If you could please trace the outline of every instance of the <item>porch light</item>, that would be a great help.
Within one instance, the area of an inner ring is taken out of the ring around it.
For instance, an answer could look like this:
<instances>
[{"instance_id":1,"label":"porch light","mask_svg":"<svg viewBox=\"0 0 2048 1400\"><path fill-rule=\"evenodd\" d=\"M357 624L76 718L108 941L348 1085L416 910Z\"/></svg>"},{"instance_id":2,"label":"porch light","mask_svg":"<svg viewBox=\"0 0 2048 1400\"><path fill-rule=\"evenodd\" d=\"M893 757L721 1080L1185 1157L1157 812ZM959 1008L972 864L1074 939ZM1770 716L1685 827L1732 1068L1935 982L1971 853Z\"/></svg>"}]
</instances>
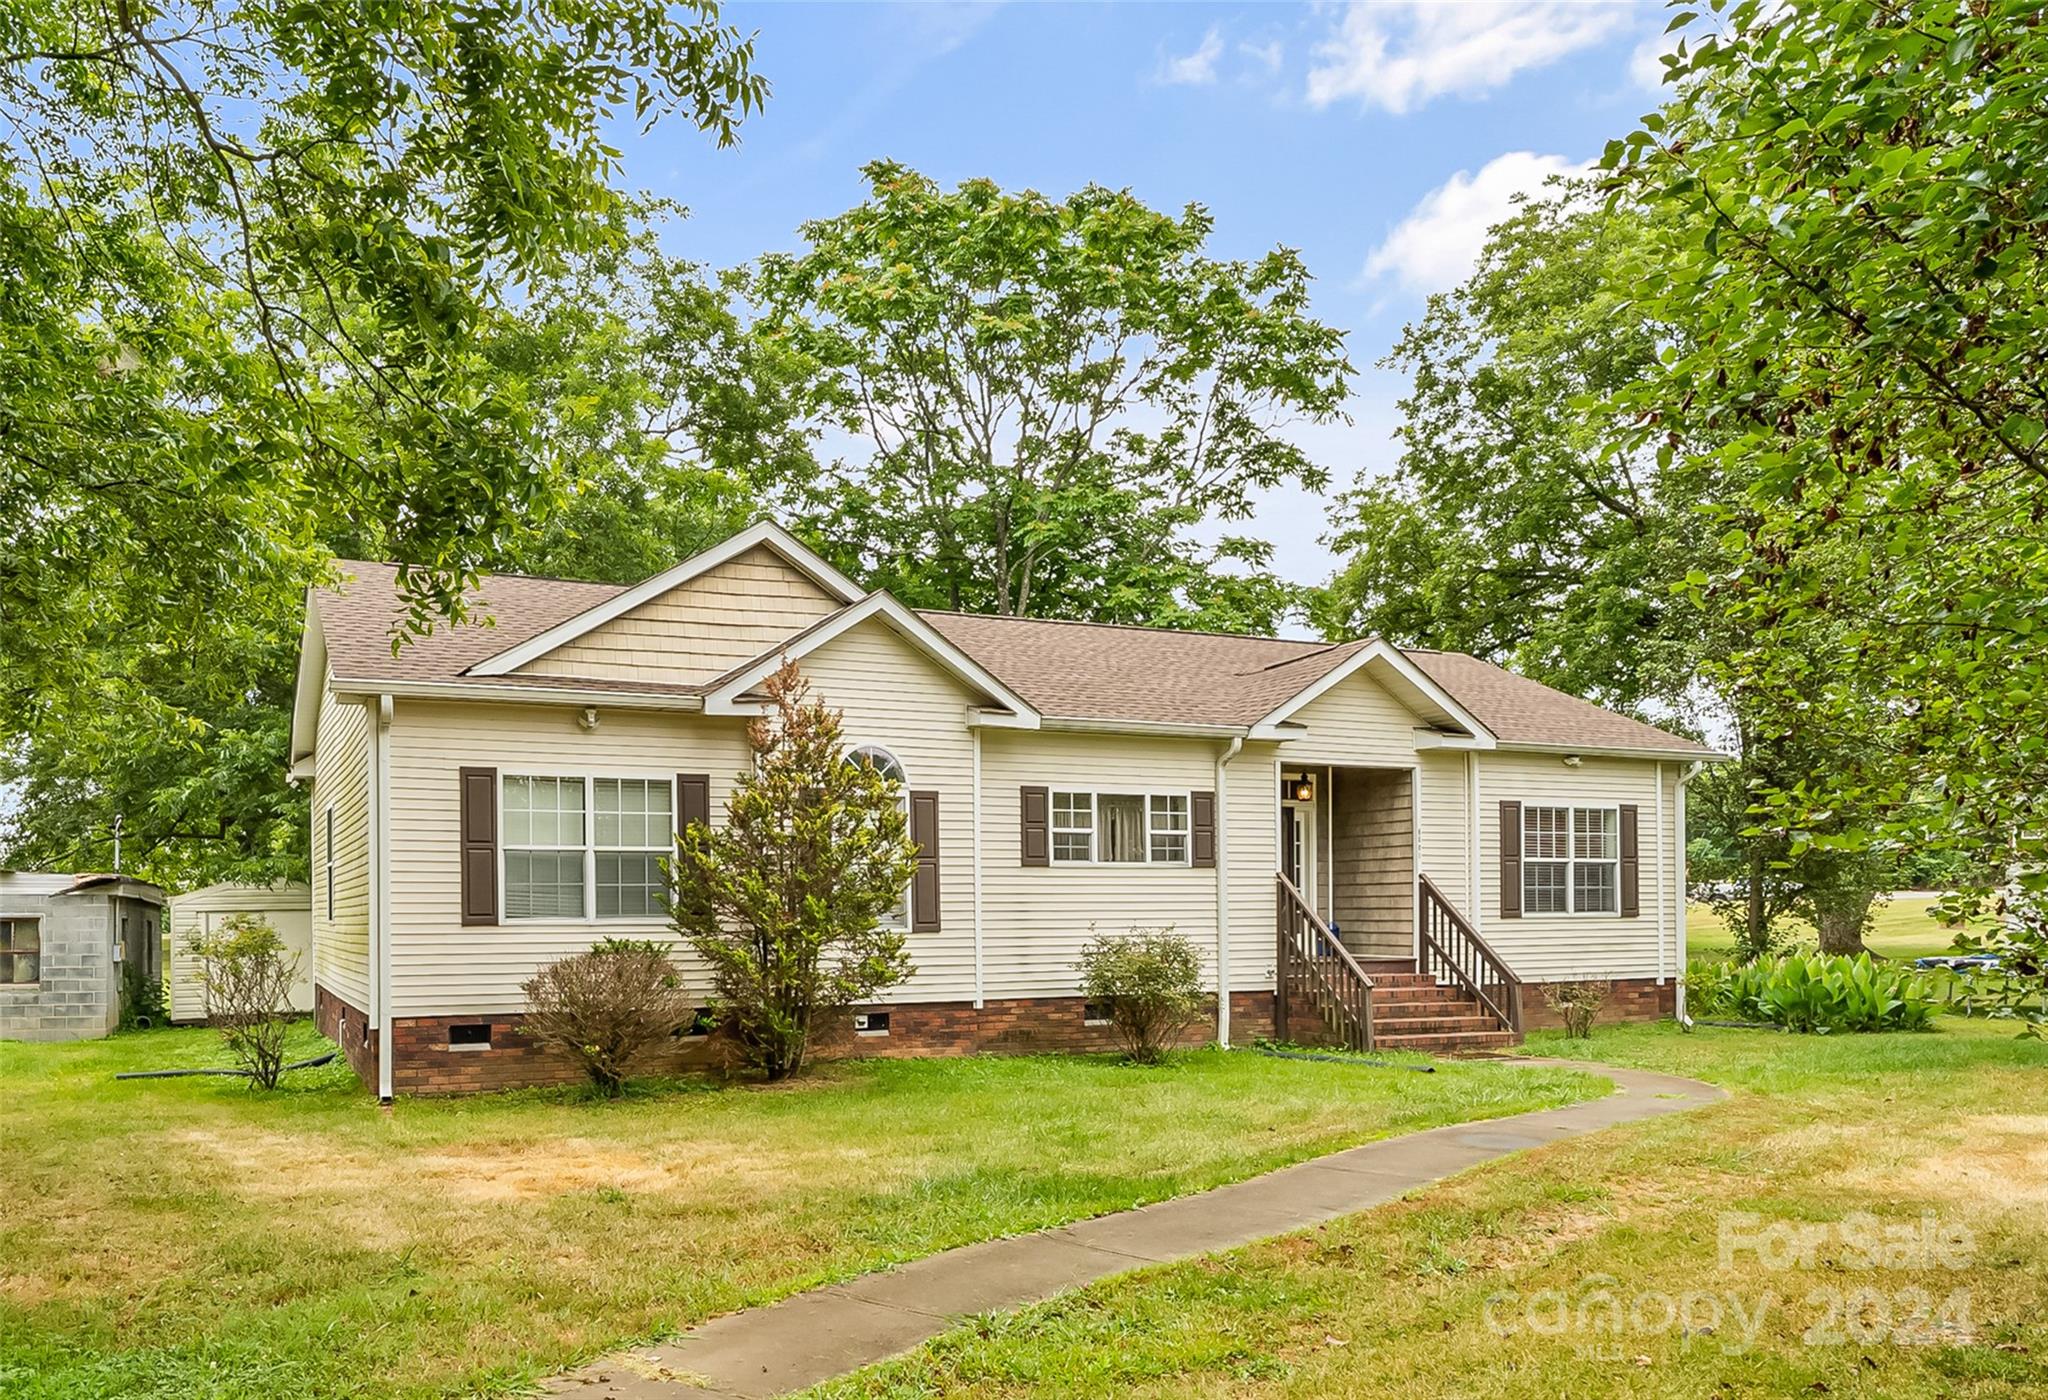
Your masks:
<instances>
[{"instance_id":1,"label":"porch light","mask_svg":"<svg viewBox=\"0 0 2048 1400\"><path fill-rule=\"evenodd\" d=\"M1302 802L1314 801L1315 791L1312 778L1304 777L1284 779L1282 783L1282 792L1283 800Z\"/></svg>"}]
</instances>

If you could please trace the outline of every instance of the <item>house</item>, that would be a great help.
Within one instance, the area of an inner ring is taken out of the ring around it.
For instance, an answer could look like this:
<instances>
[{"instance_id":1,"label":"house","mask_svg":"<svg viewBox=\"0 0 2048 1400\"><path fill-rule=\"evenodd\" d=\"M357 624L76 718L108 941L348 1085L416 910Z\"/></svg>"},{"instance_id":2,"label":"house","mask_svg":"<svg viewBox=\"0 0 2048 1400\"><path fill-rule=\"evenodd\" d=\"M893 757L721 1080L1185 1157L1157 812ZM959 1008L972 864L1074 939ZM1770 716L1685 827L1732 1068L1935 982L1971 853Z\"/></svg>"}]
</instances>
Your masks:
<instances>
[{"instance_id":1,"label":"house","mask_svg":"<svg viewBox=\"0 0 2048 1400\"><path fill-rule=\"evenodd\" d=\"M403 609L393 565L344 563L345 583L309 594L293 724L292 771L312 784L314 998L319 1023L382 1094L505 1085L560 1073L516 1033L525 978L605 935L660 937L661 861L677 821L716 821L747 758L743 724L760 710L759 685L787 656L843 716L847 741L901 776L924 863L902 915L917 973L845 1030L849 1052L909 1054L1105 1045L1076 988L1075 957L1094 932L1172 925L1205 949L1217 1041L1271 1036L1446 1050L1504 1043L1542 1014L1540 982L1611 978L1615 1014L1669 1015L1684 957L1684 782L1711 750L1465 656L1364 641L1335 644L911 610L885 592L864 592L784 531L764 522L632 588L508 575L487 577L471 601L478 619L393 648Z\"/></svg>"},{"instance_id":2,"label":"house","mask_svg":"<svg viewBox=\"0 0 2048 1400\"><path fill-rule=\"evenodd\" d=\"M118 874L54 874L0 871L0 1039L55 1041L103 1037L120 1024L124 979L161 977L159 934L164 897L158 886Z\"/></svg>"},{"instance_id":3,"label":"house","mask_svg":"<svg viewBox=\"0 0 2048 1400\"><path fill-rule=\"evenodd\" d=\"M312 973L311 892L305 883L283 881L267 885L231 882L213 884L176 895L170 902L167 926L170 1019L177 1024L195 1023L206 1018L205 995L194 945L217 930L225 920L241 913L262 918L276 930L288 954L298 958L297 973L288 992L289 1009L296 1012L313 1011Z\"/></svg>"}]
</instances>

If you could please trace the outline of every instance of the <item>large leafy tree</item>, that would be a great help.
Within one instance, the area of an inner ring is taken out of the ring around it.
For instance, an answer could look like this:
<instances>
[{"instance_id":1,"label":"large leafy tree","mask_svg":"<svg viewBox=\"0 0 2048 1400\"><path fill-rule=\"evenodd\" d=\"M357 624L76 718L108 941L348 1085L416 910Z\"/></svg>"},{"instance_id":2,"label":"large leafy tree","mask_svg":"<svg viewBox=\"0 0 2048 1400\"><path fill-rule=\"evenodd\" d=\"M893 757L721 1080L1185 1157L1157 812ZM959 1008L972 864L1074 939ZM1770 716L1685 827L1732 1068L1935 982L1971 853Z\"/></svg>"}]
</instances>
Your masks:
<instances>
[{"instance_id":1,"label":"large leafy tree","mask_svg":"<svg viewBox=\"0 0 2048 1400\"><path fill-rule=\"evenodd\" d=\"M1617 271L1648 235L1640 212L1599 206L1582 183L1562 183L1521 207L1493 231L1471 276L1457 288L1433 296L1384 362L1411 377L1400 429L1401 461L1393 477L1363 481L1337 500L1332 540L1344 563L1313 601L1312 616L1328 636L1384 635L1401 642L1469 650L1571 691L1626 709L1651 706L1692 716L1710 696L1702 685L1704 614L1671 591L1713 542L1696 506L1717 485L1698 472L1660 465L1651 453L1608 453L1615 425L1591 406L1653 368L1661 346L1684 333L1638 314Z\"/></svg>"},{"instance_id":2,"label":"large leafy tree","mask_svg":"<svg viewBox=\"0 0 2048 1400\"><path fill-rule=\"evenodd\" d=\"M2024 881L2048 884L2048 366L2048 241L2048 29L2029 0L1990 0L1966 5L1730 5L1717 32L1673 58L1676 97L1604 157L1619 199L1648 202L1669 214L1628 274L1646 316L1706 329L1615 399L1638 443L1672 453L1705 438L1747 483L1721 520L1726 563L1694 574L1696 589L1734 623L1742 640L1729 659L1732 678L1783 726L1832 739L1843 760L1771 794L1776 823L1796 840L1847 850L1885 840L1959 852L1989 871L2016 867Z\"/></svg>"},{"instance_id":3,"label":"large leafy tree","mask_svg":"<svg viewBox=\"0 0 2048 1400\"><path fill-rule=\"evenodd\" d=\"M24 785L9 857L70 865L104 863L113 814L124 816L135 855L182 849L147 868L172 878L294 872L302 825L289 793L248 776L283 761L277 679L303 585L317 576L325 543L368 535L410 563L416 626L457 609L462 579L561 501L566 470L535 415L527 384L485 354L508 288L541 284L575 258L618 246L627 222L602 128L617 116L679 113L723 141L763 94L748 44L703 3L676 16L646 0L476 8L435 2L373 8L198 0L168 5L0 0L0 431L0 772Z\"/></svg>"},{"instance_id":4,"label":"large leafy tree","mask_svg":"<svg viewBox=\"0 0 2048 1400\"><path fill-rule=\"evenodd\" d=\"M1209 257L1210 216L1193 205L1177 217L1151 210L1127 193L1090 186L1060 201L975 179L949 191L902 165L868 165L869 199L845 214L804 225L805 252L762 258L750 281L764 341L816 364L847 449L810 483L808 523L853 573L920 606L1153 623L1270 626L1291 599L1269 573L1270 547L1239 536L1203 546L1196 525L1246 519L1256 490L1291 482L1320 490L1326 473L1281 431L1287 420L1325 421L1340 415L1350 373L1341 334L1308 314L1309 275L1294 251L1280 248L1250 262Z\"/></svg>"},{"instance_id":5,"label":"large leafy tree","mask_svg":"<svg viewBox=\"0 0 2048 1400\"><path fill-rule=\"evenodd\" d=\"M1726 566L1711 507L1742 491L1741 466L1692 443L1686 452L1613 442L1629 427L1612 400L1658 368L1661 355L1694 339L1688 325L1653 318L1633 299L1630 269L1657 235L1653 214L1624 202L1602 204L1585 182L1562 182L1495 227L1469 280L1431 300L1386 361L1412 378L1403 406L1400 470L1391 479L1363 482L1339 500L1334 517L1343 566L1314 600L1313 614L1330 637L1370 635L1470 651L1563 688L1654 719L1691 725L1733 745L1739 759L1696 780L1694 869L1752 953L1770 947L1786 914L1807 914L1829 948L1854 949L1884 872L1876 860L1796 851L1787 836L1753 810L1758 798L1836 762L1824 736L1802 735L1751 704L1724 664L1741 642L1733 621L1683 595L1689 574Z\"/></svg>"}]
</instances>

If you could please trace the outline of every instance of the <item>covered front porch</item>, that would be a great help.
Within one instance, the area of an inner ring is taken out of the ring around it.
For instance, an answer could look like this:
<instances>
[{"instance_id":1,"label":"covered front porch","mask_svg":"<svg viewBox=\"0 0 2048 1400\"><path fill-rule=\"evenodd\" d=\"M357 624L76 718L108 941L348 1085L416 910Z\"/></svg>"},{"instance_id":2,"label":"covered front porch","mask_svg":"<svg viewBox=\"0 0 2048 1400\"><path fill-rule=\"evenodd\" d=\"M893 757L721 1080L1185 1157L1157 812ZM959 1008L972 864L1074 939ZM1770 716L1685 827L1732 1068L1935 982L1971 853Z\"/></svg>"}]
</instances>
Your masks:
<instances>
[{"instance_id":1,"label":"covered front porch","mask_svg":"<svg viewBox=\"0 0 2048 1400\"><path fill-rule=\"evenodd\" d=\"M1416 959L1417 796L1414 769L1326 765L1283 766L1280 779L1279 832L1280 873L1300 892L1303 901L1362 966L1382 972L1414 971Z\"/></svg>"},{"instance_id":2,"label":"covered front porch","mask_svg":"<svg viewBox=\"0 0 2048 1400\"><path fill-rule=\"evenodd\" d=\"M1441 1053L1494 1049L1520 1039L1521 982L1419 864L1419 804L1415 769L1324 764L1282 767L1279 777L1275 1028L1279 1039L1340 1044L1356 1049L1410 1049Z\"/></svg>"}]
</instances>

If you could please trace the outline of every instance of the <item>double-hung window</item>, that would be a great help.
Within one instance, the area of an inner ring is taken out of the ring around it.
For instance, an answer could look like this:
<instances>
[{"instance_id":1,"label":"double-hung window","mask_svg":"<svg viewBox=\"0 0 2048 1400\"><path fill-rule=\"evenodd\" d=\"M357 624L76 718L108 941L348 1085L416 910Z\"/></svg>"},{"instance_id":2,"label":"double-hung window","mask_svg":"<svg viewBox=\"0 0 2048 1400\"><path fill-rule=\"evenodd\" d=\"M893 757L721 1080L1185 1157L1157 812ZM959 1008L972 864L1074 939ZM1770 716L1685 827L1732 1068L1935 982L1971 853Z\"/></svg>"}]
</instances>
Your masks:
<instances>
[{"instance_id":1,"label":"double-hung window","mask_svg":"<svg viewBox=\"0 0 2048 1400\"><path fill-rule=\"evenodd\" d=\"M1612 807L1532 806L1525 807L1523 818L1523 906L1526 913L1618 913L1620 890L1619 811Z\"/></svg>"},{"instance_id":2,"label":"double-hung window","mask_svg":"<svg viewBox=\"0 0 2048 1400\"><path fill-rule=\"evenodd\" d=\"M872 745L862 745L849 751L845 757L848 762L867 766L898 787L898 806L908 821L909 805L906 774L899 760L886 749ZM907 885L897 904L882 916L881 927L891 929L906 929L910 926L912 887Z\"/></svg>"},{"instance_id":3,"label":"double-hung window","mask_svg":"<svg viewBox=\"0 0 2048 1400\"><path fill-rule=\"evenodd\" d=\"M663 916L667 889L666 867L674 832L672 783L664 779L506 775L502 781L503 902L505 919L648 919Z\"/></svg>"},{"instance_id":4,"label":"double-hung window","mask_svg":"<svg viewBox=\"0 0 2048 1400\"><path fill-rule=\"evenodd\" d=\"M673 828L670 782L661 780L593 778L596 914L599 919L660 917L665 911L666 880L663 865L670 851Z\"/></svg>"},{"instance_id":5,"label":"double-hung window","mask_svg":"<svg viewBox=\"0 0 2048 1400\"><path fill-rule=\"evenodd\" d=\"M1050 852L1053 863L1144 864L1188 864L1191 825L1189 793L1141 794L1054 790L1050 795Z\"/></svg>"}]
</instances>

